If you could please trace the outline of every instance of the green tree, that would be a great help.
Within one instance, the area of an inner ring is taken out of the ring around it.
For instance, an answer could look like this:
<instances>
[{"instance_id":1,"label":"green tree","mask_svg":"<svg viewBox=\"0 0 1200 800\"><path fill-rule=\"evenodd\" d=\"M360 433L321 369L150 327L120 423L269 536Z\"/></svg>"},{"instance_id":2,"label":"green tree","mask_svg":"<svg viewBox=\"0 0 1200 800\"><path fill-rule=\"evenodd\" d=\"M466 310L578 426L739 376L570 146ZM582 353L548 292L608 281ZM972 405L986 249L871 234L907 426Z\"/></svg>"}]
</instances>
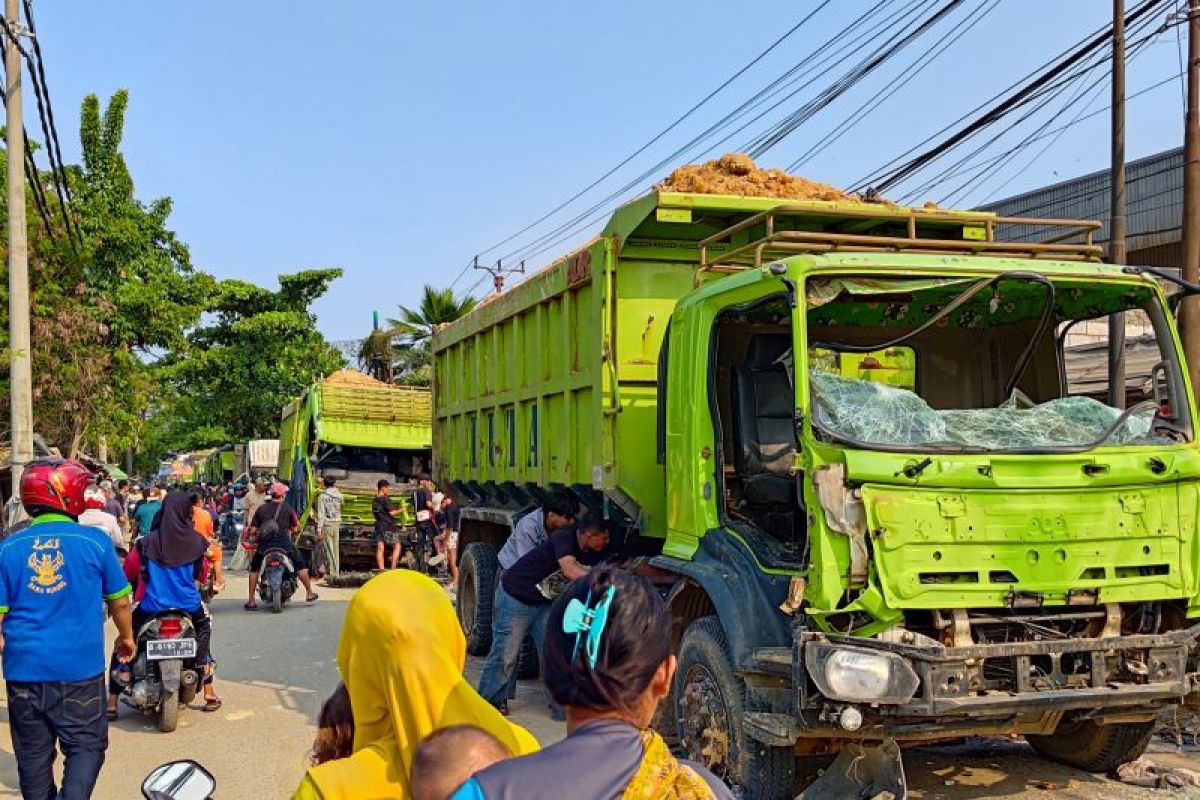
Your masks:
<instances>
[{"instance_id":1,"label":"green tree","mask_svg":"<svg viewBox=\"0 0 1200 800\"><path fill-rule=\"evenodd\" d=\"M473 297L467 296L456 298L452 288L438 289L425 284L419 305L415 310L401 305L399 318L388 320L393 351L392 372L395 380L400 383L416 385L428 385L431 381L431 337L438 326L455 321L473 310L478 303Z\"/></svg>"},{"instance_id":2,"label":"green tree","mask_svg":"<svg viewBox=\"0 0 1200 800\"><path fill-rule=\"evenodd\" d=\"M316 318L308 308L342 272L338 269L321 269L279 276L280 287L276 292L239 280L219 281L208 309L212 319L187 334L187 348L165 359L163 367L175 393L158 438L173 447L183 449L278 435L281 408L309 385L344 365L342 355L316 330Z\"/></svg>"}]
</instances>

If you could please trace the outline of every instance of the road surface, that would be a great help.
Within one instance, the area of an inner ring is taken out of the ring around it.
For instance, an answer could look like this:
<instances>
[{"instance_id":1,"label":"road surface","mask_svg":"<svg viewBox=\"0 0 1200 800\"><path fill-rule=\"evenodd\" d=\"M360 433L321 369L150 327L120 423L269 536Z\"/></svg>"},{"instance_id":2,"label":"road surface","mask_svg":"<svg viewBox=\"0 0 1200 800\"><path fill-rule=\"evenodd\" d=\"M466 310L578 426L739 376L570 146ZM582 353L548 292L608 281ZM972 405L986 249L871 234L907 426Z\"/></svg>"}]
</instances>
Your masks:
<instances>
[{"instance_id":1,"label":"road surface","mask_svg":"<svg viewBox=\"0 0 1200 800\"><path fill-rule=\"evenodd\" d=\"M245 592L244 576L231 575L227 596L214 600L214 653L219 662L218 691L226 703L220 711L207 715L195 707L181 714L178 730L170 734L158 733L154 720L126 707L111 729L111 745L95 796L104 800L140 797L140 782L158 763L189 757L204 764L217 777L219 798L287 798L303 774L320 704L339 681L334 659L339 630L352 590L322 588L319 603L291 603L280 616L264 610L252 614L242 610ZM914 798L1054 798L1058 800L1094 800L1179 797L1186 795L1133 789L1100 777L1063 768L1036 758L1022 741L994 739L909 751L904 758ZM545 744L566 734L563 725L549 720L544 691L536 682L522 682L513 718L528 727ZM0 726L0 797L18 797L16 769L7 724ZM1155 755L1179 765L1200 768L1200 753ZM467 668L472 681L478 675L479 663L474 658Z\"/></svg>"}]
</instances>

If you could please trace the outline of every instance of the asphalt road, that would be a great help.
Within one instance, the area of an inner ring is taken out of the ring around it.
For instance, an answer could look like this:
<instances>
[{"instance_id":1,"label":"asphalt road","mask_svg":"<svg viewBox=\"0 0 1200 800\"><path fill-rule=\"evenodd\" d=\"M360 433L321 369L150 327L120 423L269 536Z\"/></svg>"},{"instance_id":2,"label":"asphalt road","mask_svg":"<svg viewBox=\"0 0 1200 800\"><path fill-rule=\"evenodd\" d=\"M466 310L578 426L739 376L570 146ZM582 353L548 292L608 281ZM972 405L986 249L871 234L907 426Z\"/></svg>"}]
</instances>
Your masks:
<instances>
[{"instance_id":1,"label":"asphalt road","mask_svg":"<svg viewBox=\"0 0 1200 800\"><path fill-rule=\"evenodd\" d=\"M177 731L166 735L158 732L154 721L127 707L110 730L110 750L95 796L104 800L140 797L140 782L155 766L172 759L191 758L205 765L217 777L219 798L288 798L303 774L320 704L339 681L333 655L351 589L322 589L320 602L290 604L280 616L264 610L252 614L241 610L245 597L244 575L231 576L228 595L214 600L214 653L219 662L218 691L226 703L217 713L205 714L197 706L182 713ZM1134 789L1104 778L1064 768L1037 758L1021 740L987 739L906 751L905 763L913 798L1054 798L1058 800L1106 800L1200 796ZM549 720L544 689L536 682L522 682L513 718L528 727L545 745L565 735L564 725ZM7 723L0 726L0 797L18 797L17 778ZM1200 753L1155 753L1154 759L1200 770ZM480 667L477 659L468 664L468 676L474 681ZM0 693L0 722L8 723Z\"/></svg>"}]
</instances>

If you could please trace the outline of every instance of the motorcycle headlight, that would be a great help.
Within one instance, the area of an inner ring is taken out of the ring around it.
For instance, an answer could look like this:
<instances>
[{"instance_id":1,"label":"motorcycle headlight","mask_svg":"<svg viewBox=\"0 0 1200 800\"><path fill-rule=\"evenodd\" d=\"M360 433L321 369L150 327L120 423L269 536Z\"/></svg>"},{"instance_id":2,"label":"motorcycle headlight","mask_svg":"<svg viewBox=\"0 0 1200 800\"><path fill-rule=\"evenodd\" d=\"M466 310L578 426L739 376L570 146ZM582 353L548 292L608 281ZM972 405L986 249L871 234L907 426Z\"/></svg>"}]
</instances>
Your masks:
<instances>
[{"instance_id":1,"label":"motorcycle headlight","mask_svg":"<svg viewBox=\"0 0 1200 800\"><path fill-rule=\"evenodd\" d=\"M811 677L821 693L832 699L851 702L864 702L890 704L904 704L913 697L919 685L919 678L905 659L896 654L866 649L820 643L811 643L806 646L806 666Z\"/></svg>"}]
</instances>

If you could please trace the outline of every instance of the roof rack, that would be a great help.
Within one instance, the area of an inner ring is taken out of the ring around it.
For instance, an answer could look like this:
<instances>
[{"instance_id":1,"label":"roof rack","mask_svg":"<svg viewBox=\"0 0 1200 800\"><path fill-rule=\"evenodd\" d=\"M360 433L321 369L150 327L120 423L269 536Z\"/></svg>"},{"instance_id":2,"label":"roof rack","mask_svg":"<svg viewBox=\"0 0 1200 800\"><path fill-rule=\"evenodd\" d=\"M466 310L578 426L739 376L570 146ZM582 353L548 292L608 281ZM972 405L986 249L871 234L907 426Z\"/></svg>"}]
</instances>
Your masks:
<instances>
[{"instance_id":1,"label":"roof rack","mask_svg":"<svg viewBox=\"0 0 1200 800\"><path fill-rule=\"evenodd\" d=\"M959 253L986 256L1052 257L1065 260L1100 260L1103 250L1093 242L1094 233L1102 226L1099 221L996 216L987 212L966 212L878 205L859 208L838 204L811 203L782 205L750 217L699 242L700 266L696 274L697 285L705 272L734 272L761 266L766 261L797 253L852 252L894 252ZM996 229L1001 226L1024 226L1023 235L1042 233L1048 236L1034 241L996 241ZM870 231L885 225L892 230L885 236ZM762 225L762 238L753 239L750 231ZM744 230L749 241L737 241ZM1080 237L1083 242L1067 242Z\"/></svg>"}]
</instances>

